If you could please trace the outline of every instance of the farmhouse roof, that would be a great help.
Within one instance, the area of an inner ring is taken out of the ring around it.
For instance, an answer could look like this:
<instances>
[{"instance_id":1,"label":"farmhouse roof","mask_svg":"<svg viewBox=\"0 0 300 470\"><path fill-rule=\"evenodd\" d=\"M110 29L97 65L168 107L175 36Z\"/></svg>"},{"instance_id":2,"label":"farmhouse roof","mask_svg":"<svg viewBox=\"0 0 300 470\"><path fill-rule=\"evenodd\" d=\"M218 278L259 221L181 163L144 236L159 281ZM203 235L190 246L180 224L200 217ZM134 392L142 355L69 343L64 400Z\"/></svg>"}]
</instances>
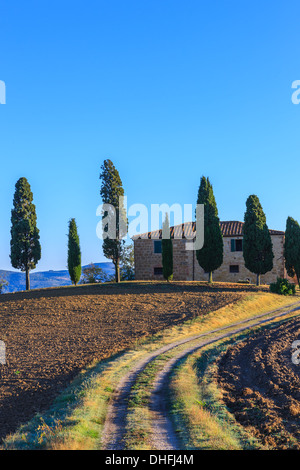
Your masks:
<instances>
[{"instance_id":1,"label":"farmhouse roof","mask_svg":"<svg viewBox=\"0 0 300 470\"><path fill-rule=\"evenodd\" d=\"M228 237L243 236L243 227L244 223L239 221L221 221L220 224L221 230L223 237ZM187 222L183 224L176 225L170 228L171 238L192 238L192 234L196 231L196 226L195 222ZM162 229L159 230L157 230L133 236L132 239L162 239ZM271 235L284 235L285 231L270 230L269 231Z\"/></svg>"}]
</instances>

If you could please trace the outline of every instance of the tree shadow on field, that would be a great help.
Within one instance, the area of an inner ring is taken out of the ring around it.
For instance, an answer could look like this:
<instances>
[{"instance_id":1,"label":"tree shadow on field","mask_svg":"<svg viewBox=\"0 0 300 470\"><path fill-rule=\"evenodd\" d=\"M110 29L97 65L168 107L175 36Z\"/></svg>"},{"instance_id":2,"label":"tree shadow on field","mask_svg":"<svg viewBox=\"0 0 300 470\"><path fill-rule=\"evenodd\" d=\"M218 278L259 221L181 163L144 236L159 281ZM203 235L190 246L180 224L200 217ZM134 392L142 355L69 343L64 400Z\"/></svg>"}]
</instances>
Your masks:
<instances>
[{"instance_id":1,"label":"tree shadow on field","mask_svg":"<svg viewBox=\"0 0 300 470\"><path fill-rule=\"evenodd\" d=\"M64 389L74 378L79 371L75 369L73 371L67 374L55 375L46 380L40 380L40 387L32 388L28 389L21 384L15 387L13 394L9 394L1 399L0 406L1 423L0 428L0 443L7 436L17 430L20 426L25 424L28 422L35 416L46 411L51 403Z\"/></svg>"}]
</instances>

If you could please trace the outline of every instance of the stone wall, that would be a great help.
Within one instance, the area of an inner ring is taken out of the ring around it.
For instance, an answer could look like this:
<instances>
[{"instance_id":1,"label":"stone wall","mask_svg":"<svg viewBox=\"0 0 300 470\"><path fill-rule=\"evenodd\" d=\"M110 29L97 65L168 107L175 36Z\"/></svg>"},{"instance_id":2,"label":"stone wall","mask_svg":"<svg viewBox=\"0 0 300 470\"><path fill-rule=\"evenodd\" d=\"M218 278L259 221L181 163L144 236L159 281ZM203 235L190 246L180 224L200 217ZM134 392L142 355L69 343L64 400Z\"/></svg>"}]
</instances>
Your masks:
<instances>
[{"instance_id":1,"label":"stone wall","mask_svg":"<svg viewBox=\"0 0 300 470\"><path fill-rule=\"evenodd\" d=\"M136 280L146 280L163 279L163 275L154 275L154 268L162 268L162 255L159 253L154 253L154 240L146 239L138 239L134 241L135 276ZM189 252L185 248L185 240L175 240L173 242L173 264L174 274L173 276L174 280L189 280L192 274L190 263Z\"/></svg>"},{"instance_id":2,"label":"stone wall","mask_svg":"<svg viewBox=\"0 0 300 470\"><path fill-rule=\"evenodd\" d=\"M223 237L224 243L224 256L222 266L213 273L213 280L224 282L233 282L244 281L248 278L252 284L256 282L256 275L252 273L245 268L242 251L231 251L231 239L242 239L242 237ZM186 240L182 239L173 239L173 252L174 280L208 280L208 275L199 265L193 250L186 250ZM135 267L135 278L138 280L158 280L163 279L162 275L154 274L154 268L161 268L162 264L161 253L154 253L154 240L150 239L136 239L134 243ZM284 243L284 235L271 235L273 246L274 257L273 262L273 270L261 276L261 283L266 284L276 281L277 277L287 277L284 265L283 249ZM239 266L239 272L236 273L230 272L230 266Z\"/></svg>"}]
</instances>

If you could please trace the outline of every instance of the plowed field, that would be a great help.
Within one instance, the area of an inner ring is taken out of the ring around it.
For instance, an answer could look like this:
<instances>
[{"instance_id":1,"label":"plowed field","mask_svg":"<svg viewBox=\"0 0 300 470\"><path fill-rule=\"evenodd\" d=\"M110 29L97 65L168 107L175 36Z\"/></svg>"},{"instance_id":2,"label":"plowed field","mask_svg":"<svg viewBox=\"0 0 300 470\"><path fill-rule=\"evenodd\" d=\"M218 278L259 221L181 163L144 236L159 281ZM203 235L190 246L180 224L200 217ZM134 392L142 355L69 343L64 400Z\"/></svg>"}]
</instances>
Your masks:
<instances>
[{"instance_id":1,"label":"plowed field","mask_svg":"<svg viewBox=\"0 0 300 470\"><path fill-rule=\"evenodd\" d=\"M218 381L224 392L223 399L238 421L265 444L268 448L281 450L286 449L300 449L300 364L296 365L292 359L292 354L296 351L292 346L292 342L300 340L300 319L296 318L272 329L267 330L229 348L227 352L223 355L219 363Z\"/></svg>"}]
</instances>

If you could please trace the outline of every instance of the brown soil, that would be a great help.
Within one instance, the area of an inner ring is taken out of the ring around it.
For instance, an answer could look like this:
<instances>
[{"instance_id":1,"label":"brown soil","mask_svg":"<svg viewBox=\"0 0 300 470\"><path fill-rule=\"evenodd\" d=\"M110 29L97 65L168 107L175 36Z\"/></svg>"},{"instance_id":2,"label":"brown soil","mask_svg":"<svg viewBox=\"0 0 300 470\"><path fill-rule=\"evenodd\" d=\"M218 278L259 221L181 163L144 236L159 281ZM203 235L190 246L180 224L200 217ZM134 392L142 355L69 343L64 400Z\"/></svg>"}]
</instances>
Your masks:
<instances>
[{"instance_id":1,"label":"brown soil","mask_svg":"<svg viewBox=\"0 0 300 470\"><path fill-rule=\"evenodd\" d=\"M300 339L300 318L287 321L280 325L256 334L244 341L229 348L220 360L217 380L224 392L223 398L226 405L235 416L237 420L264 444L268 448L281 450L286 449L300 449L300 365L292 363L292 345L293 341Z\"/></svg>"},{"instance_id":2,"label":"brown soil","mask_svg":"<svg viewBox=\"0 0 300 470\"><path fill-rule=\"evenodd\" d=\"M37 412L41 412L47 408L62 389L86 366L96 360L100 360L133 345L135 341L169 326L209 312L240 299L256 287L241 285L212 285L193 283L156 283L128 283L47 289L4 295L0 295L0 340L6 343L6 364L0 366L0 439L12 432L21 424L26 422Z\"/></svg>"}]
</instances>

